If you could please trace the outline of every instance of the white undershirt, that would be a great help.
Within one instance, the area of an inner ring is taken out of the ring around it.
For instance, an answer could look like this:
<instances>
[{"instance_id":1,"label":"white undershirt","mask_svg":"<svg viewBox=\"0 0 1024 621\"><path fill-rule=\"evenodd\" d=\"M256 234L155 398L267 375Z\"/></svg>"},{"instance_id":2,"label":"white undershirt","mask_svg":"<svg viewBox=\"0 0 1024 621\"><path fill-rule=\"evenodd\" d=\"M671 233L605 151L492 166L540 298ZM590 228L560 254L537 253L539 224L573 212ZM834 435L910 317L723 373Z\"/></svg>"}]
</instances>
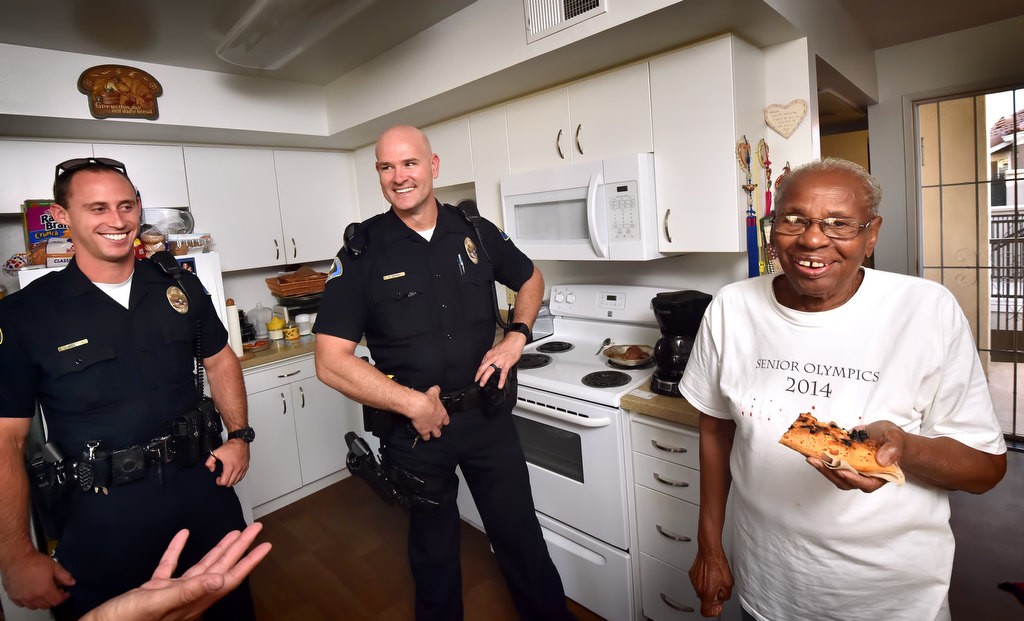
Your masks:
<instances>
[{"instance_id":1,"label":"white undershirt","mask_svg":"<svg viewBox=\"0 0 1024 621\"><path fill-rule=\"evenodd\" d=\"M125 308L128 310L131 287L131 283L134 272L133 271L126 280L120 283L93 283L100 289Z\"/></svg>"},{"instance_id":2,"label":"white undershirt","mask_svg":"<svg viewBox=\"0 0 1024 621\"><path fill-rule=\"evenodd\" d=\"M436 226L429 229L421 231L416 232L421 235L428 243L431 239L432 235L436 228Z\"/></svg>"}]
</instances>

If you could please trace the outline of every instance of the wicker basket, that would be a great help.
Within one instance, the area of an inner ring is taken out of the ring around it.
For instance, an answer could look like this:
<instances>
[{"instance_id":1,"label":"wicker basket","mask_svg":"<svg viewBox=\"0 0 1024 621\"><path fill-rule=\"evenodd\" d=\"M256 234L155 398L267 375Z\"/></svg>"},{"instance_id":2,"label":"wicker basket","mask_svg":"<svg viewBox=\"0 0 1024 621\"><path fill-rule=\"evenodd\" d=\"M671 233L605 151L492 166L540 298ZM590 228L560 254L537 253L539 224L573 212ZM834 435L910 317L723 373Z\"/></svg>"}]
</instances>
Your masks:
<instances>
[{"instance_id":1,"label":"wicker basket","mask_svg":"<svg viewBox=\"0 0 1024 621\"><path fill-rule=\"evenodd\" d=\"M291 280L287 282L283 282L277 277L266 278L266 283L273 294L279 297L295 297L308 295L321 292L324 290L327 274L323 273L315 273L311 275L300 279Z\"/></svg>"}]
</instances>

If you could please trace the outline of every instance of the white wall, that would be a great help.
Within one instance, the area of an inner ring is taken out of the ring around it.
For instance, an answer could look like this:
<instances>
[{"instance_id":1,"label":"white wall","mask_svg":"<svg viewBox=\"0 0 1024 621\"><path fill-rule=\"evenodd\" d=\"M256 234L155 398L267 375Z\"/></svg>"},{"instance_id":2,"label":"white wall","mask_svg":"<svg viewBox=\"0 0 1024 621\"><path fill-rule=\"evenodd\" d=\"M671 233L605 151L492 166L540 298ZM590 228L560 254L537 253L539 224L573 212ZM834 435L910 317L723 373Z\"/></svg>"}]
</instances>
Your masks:
<instances>
[{"instance_id":1,"label":"white wall","mask_svg":"<svg viewBox=\"0 0 1024 621\"><path fill-rule=\"evenodd\" d=\"M0 115L7 115L61 119L91 119L86 95L77 90L77 81L83 70L96 65L113 63L133 66L148 72L161 84L164 94L157 99L159 118L154 121L130 119L107 119L96 123L127 123L212 128L320 136L327 133L326 106L323 87L298 83L230 75L226 74L29 47L0 44L0 58L4 59L0 73Z\"/></svg>"},{"instance_id":2,"label":"white wall","mask_svg":"<svg viewBox=\"0 0 1024 621\"><path fill-rule=\"evenodd\" d=\"M913 113L911 104L914 100L937 96L964 93L980 89L999 88L1024 83L1024 70L1021 63L1021 37L1024 32L1024 16L988 25L876 51L880 103L869 107L869 129L872 170L886 192L879 210L884 219L875 254L878 269L918 275L918 247L916 193L916 173L913 162Z\"/></svg>"}]
</instances>

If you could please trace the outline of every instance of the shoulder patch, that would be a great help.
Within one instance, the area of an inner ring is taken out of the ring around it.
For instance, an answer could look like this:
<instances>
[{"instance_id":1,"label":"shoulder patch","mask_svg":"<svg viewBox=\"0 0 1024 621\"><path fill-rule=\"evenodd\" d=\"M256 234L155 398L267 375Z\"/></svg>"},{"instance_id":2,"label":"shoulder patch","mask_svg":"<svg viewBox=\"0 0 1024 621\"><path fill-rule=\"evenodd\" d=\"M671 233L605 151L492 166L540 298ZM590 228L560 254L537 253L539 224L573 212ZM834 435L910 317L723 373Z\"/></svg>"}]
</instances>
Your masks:
<instances>
[{"instance_id":1,"label":"shoulder patch","mask_svg":"<svg viewBox=\"0 0 1024 621\"><path fill-rule=\"evenodd\" d=\"M498 230L500 234L502 239L505 241L509 241L510 239L509 235L501 228L499 226Z\"/></svg>"},{"instance_id":2,"label":"shoulder patch","mask_svg":"<svg viewBox=\"0 0 1024 621\"><path fill-rule=\"evenodd\" d=\"M335 257L333 261L332 267L325 282L328 282L333 279L342 275L343 271L342 263L339 257Z\"/></svg>"}]
</instances>

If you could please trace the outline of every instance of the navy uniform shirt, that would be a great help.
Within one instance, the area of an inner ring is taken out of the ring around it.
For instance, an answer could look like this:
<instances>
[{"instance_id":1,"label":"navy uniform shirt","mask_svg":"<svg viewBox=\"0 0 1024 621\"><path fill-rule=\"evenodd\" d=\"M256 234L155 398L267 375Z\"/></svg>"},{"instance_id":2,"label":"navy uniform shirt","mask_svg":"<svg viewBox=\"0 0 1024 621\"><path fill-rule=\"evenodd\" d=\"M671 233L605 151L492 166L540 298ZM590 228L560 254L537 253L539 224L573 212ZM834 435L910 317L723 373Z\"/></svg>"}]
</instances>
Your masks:
<instances>
[{"instance_id":1,"label":"navy uniform shirt","mask_svg":"<svg viewBox=\"0 0 1024 621\"><path fill-rule=\"evenodd\" d=\"M533 262L489 221L483 220L478 225L493 266L488 261L472 227L453 206L438 204L437 225L429 242L401 221L392 210L363 225L358 233L366 241L363 253L357 259L340 250L327 282L317 316L315 332L358 342L364 335L376 367L406 386L421 390L437 384L445 394L469 386L485 353L494 345L493 279L516 291L533 275Z\"/></svg>"},{"instance_id":2,"label":"navy uniform shirt","mask_svg":"<svg viewBox=\"0 0 1024 621\"><path fill-rule=\"evenodd\" d=\"M119 449L169 433L169 420L195 405L200 397L193 377L196 324L201 325L201 351L204 358L221 351L228 336L197 276L186 272L181 276L189 299L187 314L178 313L170 302L169 287L179 286L148 260L136 261L127 310L89 281L73 260L62 270L38 279L19 292L0 300L0 369L4 369L0 397L0 415L7 417L32 417L37 398L45 413L50 439L56 441L69 457L78 455L87 440L101 440L109 449Z\"/></svg>"}]
</instances>

